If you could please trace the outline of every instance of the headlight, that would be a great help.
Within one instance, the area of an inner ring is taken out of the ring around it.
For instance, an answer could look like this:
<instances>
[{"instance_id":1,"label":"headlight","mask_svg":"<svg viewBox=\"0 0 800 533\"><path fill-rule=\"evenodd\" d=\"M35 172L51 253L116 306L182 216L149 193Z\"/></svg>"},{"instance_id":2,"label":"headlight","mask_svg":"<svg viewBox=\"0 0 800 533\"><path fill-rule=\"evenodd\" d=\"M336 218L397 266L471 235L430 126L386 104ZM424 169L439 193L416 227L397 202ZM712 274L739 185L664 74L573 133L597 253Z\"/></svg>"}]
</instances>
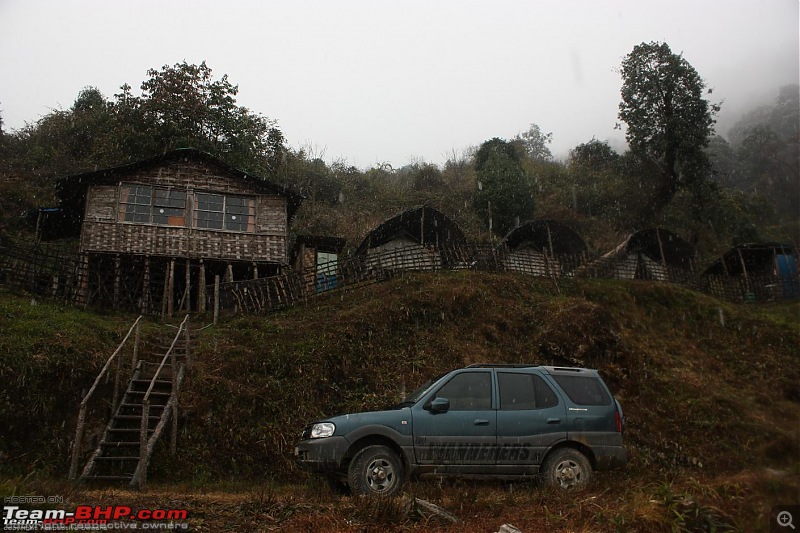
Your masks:
<instances>
[{"instance_id":1,"label":"headlight","mask_svg":"<svg viewBox=\"0 0 800 533\"><path fill-rule=\"evenodd\" d=\"M329 437L333 435L335 430L335 424L327 422L317 423L312 426L311 433L311 438L322 438Z\"/></svg>"}]
</instances>

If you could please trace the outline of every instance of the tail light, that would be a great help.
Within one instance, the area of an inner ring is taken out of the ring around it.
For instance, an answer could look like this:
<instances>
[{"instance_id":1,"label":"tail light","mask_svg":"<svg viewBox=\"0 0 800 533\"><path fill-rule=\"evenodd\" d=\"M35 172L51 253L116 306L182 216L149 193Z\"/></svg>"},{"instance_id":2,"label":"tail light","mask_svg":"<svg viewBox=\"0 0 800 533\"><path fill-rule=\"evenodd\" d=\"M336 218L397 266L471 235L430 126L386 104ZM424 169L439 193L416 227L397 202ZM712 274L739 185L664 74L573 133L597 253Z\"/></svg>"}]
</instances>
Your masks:
<instances>
[{"instance_id":1,"label":"tail light","mask_svg":"<svg viewBox=\"0 0 800 533\"><path fill-rule=\"evenodd\" d=\"M615 422L616 430L619 434L623 432L623 428L622 417L618 409L615 413Z\"/></svg>"}]
</instances>

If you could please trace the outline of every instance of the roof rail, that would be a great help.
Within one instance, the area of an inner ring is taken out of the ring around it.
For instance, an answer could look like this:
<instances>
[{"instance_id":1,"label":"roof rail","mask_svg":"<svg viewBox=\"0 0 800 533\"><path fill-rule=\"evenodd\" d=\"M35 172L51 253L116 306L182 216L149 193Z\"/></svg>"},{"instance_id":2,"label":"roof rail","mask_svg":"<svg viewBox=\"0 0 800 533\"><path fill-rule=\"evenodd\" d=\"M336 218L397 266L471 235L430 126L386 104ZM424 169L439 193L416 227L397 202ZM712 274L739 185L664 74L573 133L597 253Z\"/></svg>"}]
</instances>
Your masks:
<instances>
[{"instance_id":1,"label":"roof rail","mask_svg":"<svg viewBox=\"0 0 800 533\"><path fill-rule=\"evenodd\" d=\"M466 366L465 368L527 368L534 367L540 365L530 364L503 364L481 363L477 363Z\"/></svg>"}]
</instances>

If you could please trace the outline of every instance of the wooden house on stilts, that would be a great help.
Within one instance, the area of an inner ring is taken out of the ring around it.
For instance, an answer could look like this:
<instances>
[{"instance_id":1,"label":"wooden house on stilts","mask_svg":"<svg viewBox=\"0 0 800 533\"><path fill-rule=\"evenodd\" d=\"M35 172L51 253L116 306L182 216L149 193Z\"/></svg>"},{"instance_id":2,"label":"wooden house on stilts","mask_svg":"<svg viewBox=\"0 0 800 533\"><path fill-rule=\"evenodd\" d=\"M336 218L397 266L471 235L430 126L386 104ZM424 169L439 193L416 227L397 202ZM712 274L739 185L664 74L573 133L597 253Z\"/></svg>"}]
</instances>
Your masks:
<instances>
[{"instance_id":1,"label":"wooden house on stilts","mask_svg":"<svg viewBox=\"0 0 800 533\"><path fill-rule=\"evenodd\" d=\"M102 305L154 314L169 314L178 310L205 311L208 297L206 288L218 275L224 282L275 275L289 265L289 226L302 201L302 196L263 178L238 170L209 154L193 149L179 149L137 163L65 177L57 181L57 191L66 231L80 237L80 258L73 298L77 303Z\"/></svg>"}]
</instances>

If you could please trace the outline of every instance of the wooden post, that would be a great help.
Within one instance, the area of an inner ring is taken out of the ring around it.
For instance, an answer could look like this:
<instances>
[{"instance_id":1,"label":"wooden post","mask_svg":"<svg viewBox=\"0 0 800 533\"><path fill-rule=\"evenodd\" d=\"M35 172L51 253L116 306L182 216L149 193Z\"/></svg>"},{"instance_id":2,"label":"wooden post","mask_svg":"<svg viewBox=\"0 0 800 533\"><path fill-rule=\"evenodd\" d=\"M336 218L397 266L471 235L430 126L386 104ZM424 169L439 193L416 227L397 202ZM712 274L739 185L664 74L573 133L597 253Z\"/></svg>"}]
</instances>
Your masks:
<instances>
[{"instance_id":1,"label":"wooden post","mask_svg":"<svg viewBox=\"0 0 800 533\"><path fill-rule=\"evenodd\" d=\"M146 397L143 401L141 425L140 426L140 451L139 464L137 468L138 479L134 478L131 482L135 482L140 490L146 486L146 481L148 465L147 447L148 443L149 416L150 412L150 399Z\"/></svg>"},{"instance_id":2,"label":"wooden post","mask_svg":"<svg viewBox=\"0 0 800 533\"><path fill-rule=\"evenodd\" d=\"M118 253L115 258L114 267L114 273L113 296L113 308L118 310L119 306L120 289L121 281L121 258Z\"/></svg>"},{"instance_id":3,"label":"wooden post","mask_svg":"<svg viewBox=\"0 0 800 533\"><path fill-rule=\"evenodd\" d=\"M185 286L184 296L185 304L184 308L186 312L190 312L191 308L191 293L190 289L191 281L191 262L189 258L187 258L186 261Z\"/></svg>"},{"instance_id":4,"label":"wooden post","mask_svg":"<svg viewBox=\"0 0 800 533\"><path fill-rule=\"evenodd\" d=\"M149 256L145 256L144 261L144 269L142 286L140 308L140 313L144 314L149 311L150 289L150 265Z\"/></svg>"},{"instance_id":5,"label":"wooden post","mask_svg":"<svg viewBox=\"0 0 800 533\"><path fill-rule=\"evenodd\" d=\"M177 449L177 443L178 421L178 398L176 394L173 406L172 420L171 435L170 447L171 455L176 455Z\"/></svg>"},{"instance_id":6,"label":"wooden post","mask_svg":"<svg viewBox=\"0 0 800 533\"><path fill-rule=\"evenodd\" d=\"M206 281L204 261L203 259L200 259L199 264L198 287L198 312L205 313L206 309Z\"/></svg>"},{"instance_id":7,"label":"wooden post","mask_svg":"<svg viewBox=\"0 0 800 533\"><path fill-rule=\"evenodd\" d=\"M178 377L178 373L176 351L173 346L171 352L172 380L172 387L171 385L172 394L175 399L175 403L173 404L173 408L171 430L171 454L175 456L176 450L177 428L177 399ZM182 325L188 330L188 325L185 319ZM188 343L185 348L188 350Z\"/></svg>"},{"instance_id":8,"label":"wooden post","mask_svg":"<svg viewBox=\"0 0 800 533\"><path fill-rule=\"evenodd\" d=\"M77 476L78 463L80 458L85 421L86 411L87 407L85 402L82 401L78 417L75 440L73 442L73 446L72 455L69 472L69 480L75 480Z\"/></svg>"},{"instance_id":9,"label":"wooden post","mask_svg":"<svg viewBox=\"0 0 800 533\"><path fill-rule=\"evenodd\" d=\"M164 285L162 293L161 314L162 321L165 321L167 314L167 305L169 290L169 283L170 273L169 268L165 268L164 281Z\"/></svg>"},{"instance_id":10,"label":"wooden post","mask_svg":"<svg viewBox=\"0 0 800 533\"><path fill-rule=\"evenodd\" d=\"M167 309L167 316L172 317L174 310L174 281L175 259L171 257L169 264L169 271L167 283L168 288Z\"/></svg>"},{"instance_id":11,"label":"wooden post","mask_svg":"<svg viewBox=\"0 0 800 533\"><path fill-rule=\"evenodd\" d=\"M663 246L663 244L660 236L660 232L659 228L656 228L657 241L658 241L660 256L661 254L661 261L662 265L666 268L667 265L666 262Z\"/></svg>"},{"instance_id":12,"label":"wooden post","mask_svg":"<svg viewBox=\"0 0 800 533\"><path fill-rule=\"evenodd\" d=\"M131 374L134 372L138 362L138 353L140 338L140 325L138 322L136 325L134 342L132 359Z\"/></svg>"},{"instance_id":13,"label":"wooden post","mask_svg":"<svg viewBox=\"0 0 800 533\"><path fill-rule=\"evenodd\" d=\"M120 385L121 363L122 357L118 355L117 360L114 387L111 410L110 416L113 417L116 411L118 400L119 391Z\"/></svg>"},{"instance_id":14,"label":"wooden post","mask_svg":"<svg viewBox=\"0 0 800 533\"><path fill-rule=\"evenodd\" d=\"M76 293L76 304L86 306L89 304L89 267L90 267L88 254L83 254L80 260L80 264L78 274L78 289Z\"/></svg>"},{"instance_id":15,"label":"wooden post","mask_svg":"<svg viewBox=\"0 0 800 533\"><path fill-rule=\"evenodd\" d=\"M217 326L219 312L220 302L219 298L220 284L220 276L215 274L214 287L214 297L213 320L213 324Z\"/></svg>"}]
</instances>

